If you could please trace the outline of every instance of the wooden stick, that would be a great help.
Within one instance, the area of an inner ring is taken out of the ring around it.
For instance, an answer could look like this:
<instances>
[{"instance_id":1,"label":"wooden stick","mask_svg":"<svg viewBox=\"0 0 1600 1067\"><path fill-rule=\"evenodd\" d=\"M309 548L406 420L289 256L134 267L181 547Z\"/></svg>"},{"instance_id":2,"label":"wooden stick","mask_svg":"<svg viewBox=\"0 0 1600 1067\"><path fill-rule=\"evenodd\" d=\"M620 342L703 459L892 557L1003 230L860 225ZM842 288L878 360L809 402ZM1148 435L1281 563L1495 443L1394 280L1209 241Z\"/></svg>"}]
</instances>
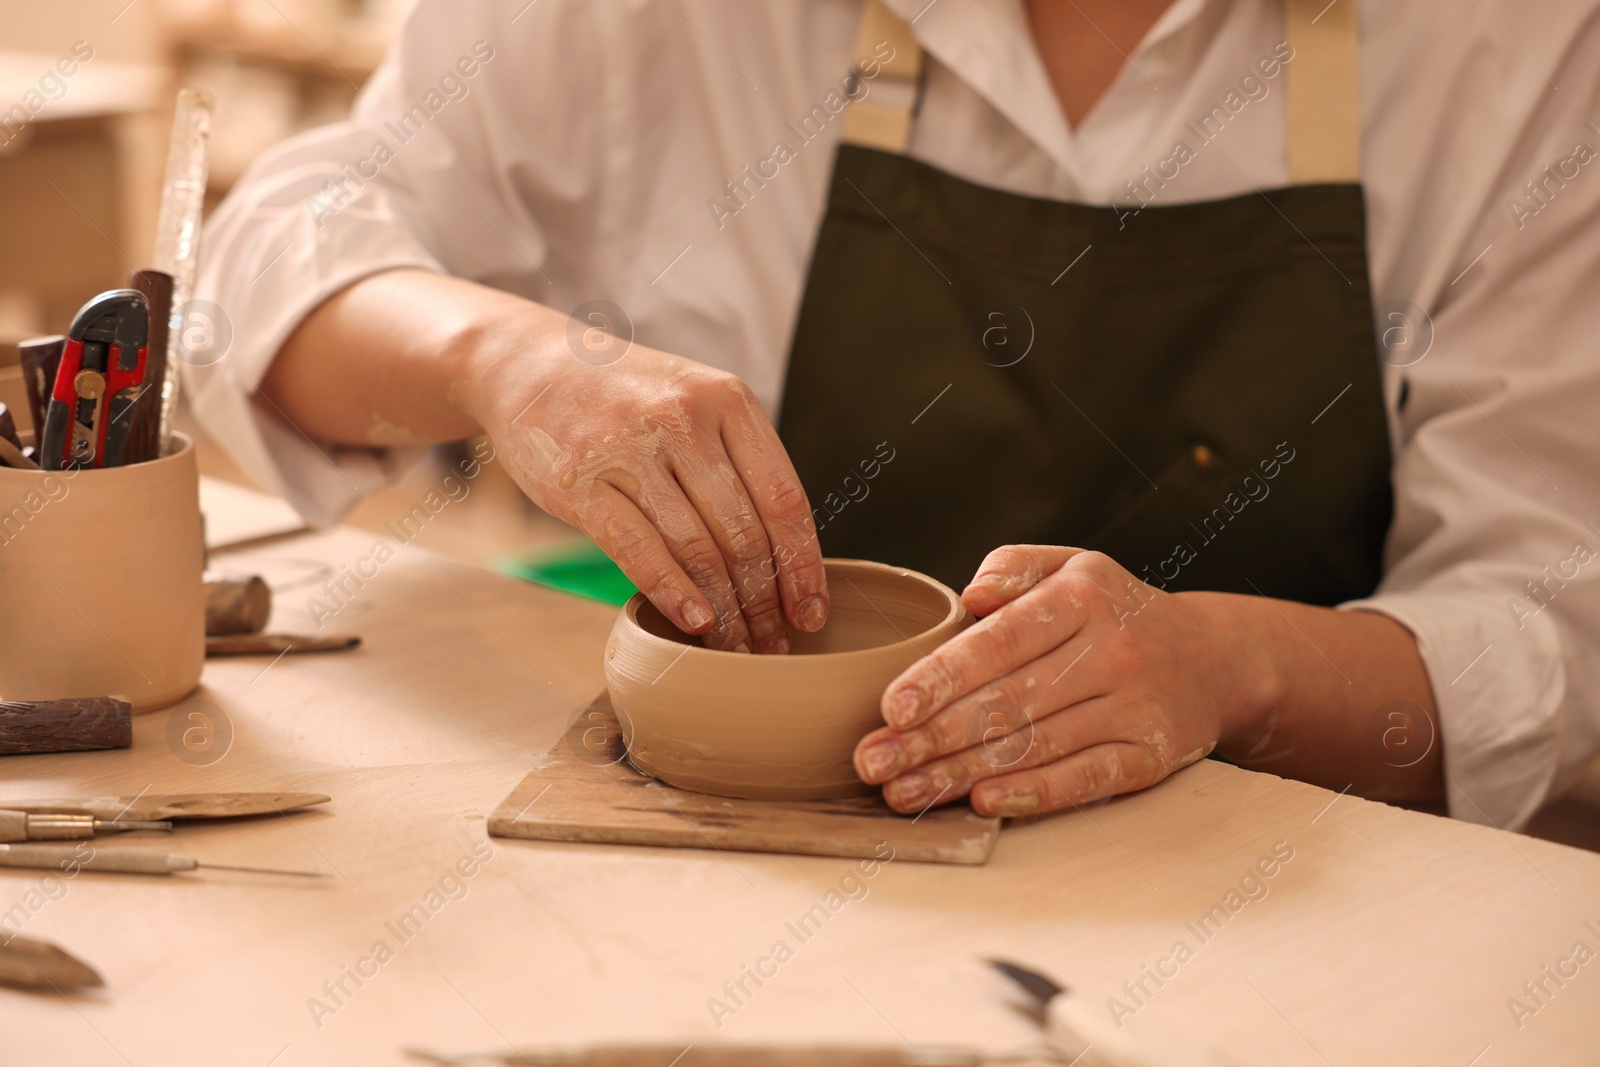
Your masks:
<instances>
[{"instance_id":1,"label":"wooden stick","mask_svg":"<svg viewBox=\"0 0 1600 1067\"><path fill-rule=\"evenodd\" d=\"M31 702L0 702L0 755L82 751L132 747L131 703L108 697L94 697Z\"/></svg>"},{"instance_id":2,"label":"wooden stick","mask_svg":"<svg viewBox=\"0 0 1600 1067\"><path fill-rule=\"evenodd\" d=\"M261 633L215 636L208 636L206 640L206 653L207 657L243 655L274 655L282 653L299 653L341 651L359 647L361 640L360 636L322 636Z\"/></svg>"},{"instance_id":3,"label":"wooden stick","mask_svg":"<svg viewBox=\"0 0 1600 1067\"><path fill-rule=\"evenodd\" d=\"M210 636L258 633L265 628L271 613L272 600L270 590L260 576L207 571L204 577L205 617L205 633Z\"/></svg>"},{"instance_id":4,"label":"wooden stick","mask_svg":"<svg viewBox=\"0 0 1600 1067\"><path fill-rule=\"evenodd\" d=\"M26 389L34 441L37 445L42 435L45 407L48 403L65 344L65 338L58 334L33 338L19 343L19 359Z\"/></svg>"},{"instance_id":5,"label":"wooden stick","mask_svg":"<svg viewBox=\"0 0 1600 1067\"><path fill-rule=\"evenodd\" d=\"M138 290L147 297L150 307L147 360L144 389L131 416L132 425L125 443L122 458L123 465L151 460L159 457L162 392L166 374L168 351L168 329L173 291L173 278L168 274L153 270L135 270L130 277L129 287Z\"/></svg>"}]
</instances>

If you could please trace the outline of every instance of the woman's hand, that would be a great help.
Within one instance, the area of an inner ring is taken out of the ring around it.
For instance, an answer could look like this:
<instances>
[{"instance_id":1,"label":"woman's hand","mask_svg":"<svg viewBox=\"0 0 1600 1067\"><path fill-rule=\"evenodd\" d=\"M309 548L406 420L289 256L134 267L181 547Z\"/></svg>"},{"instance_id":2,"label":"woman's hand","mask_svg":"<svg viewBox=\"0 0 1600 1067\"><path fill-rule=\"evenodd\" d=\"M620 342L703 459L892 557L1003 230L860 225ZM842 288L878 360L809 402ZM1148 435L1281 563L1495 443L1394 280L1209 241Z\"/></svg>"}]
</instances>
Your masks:
<instances>
[{"instance_id":1,"label":"woman's hand","mask_svg":"<svg viewBox=\"0 0 1600 1067\"><path fill-rule=\"evenodd\" d=\"M1147 787L1211 752L1222 739L1248 727L1273 700L1269 672L1233 610L1238 597L1200 593L1169 594L1148 586L1101 553L1059 547L1009 546L990 553L963 594L964 603L982 620L911 667L887 688L881 705L887 725L864 738L855 752L856 769L867 783L884 784L884 798L896 811L915 812L968 795L979 814L1017 816L1045 812Z\"/></svg>"},{"instance_id":2,"label":"woman's hand","mask_svg":"<svg viewBox=\"0 0 1600 1067\"><path fill-rule=\"evenodd\" d=\"M806 495L770 420L749 388L732 374L633 343L616 362L594 365L566 351L565 339L491 362L483 385L475 389L474 413L530 499L589 535L672 623L687 633L703 634L709 648L782 654L790 648L789 625L808 632L820 629L828 617L828 596L820 551Z\"/></svg>"}]
</instances>

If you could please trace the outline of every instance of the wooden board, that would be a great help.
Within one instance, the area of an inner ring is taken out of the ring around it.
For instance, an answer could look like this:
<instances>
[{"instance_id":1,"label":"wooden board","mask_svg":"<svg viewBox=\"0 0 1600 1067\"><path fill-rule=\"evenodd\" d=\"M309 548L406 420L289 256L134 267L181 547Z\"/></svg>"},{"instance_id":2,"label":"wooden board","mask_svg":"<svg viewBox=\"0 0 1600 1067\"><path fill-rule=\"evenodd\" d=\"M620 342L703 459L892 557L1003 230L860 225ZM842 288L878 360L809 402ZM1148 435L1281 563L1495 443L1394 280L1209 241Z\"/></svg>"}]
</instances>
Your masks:
<instances>
[{"instance_id":1,"label":"wooden board","mask_svg":"<svg viewBox=\"0 0 1600 1067\"><path fill-rule=\"evenodd\" d=\"M782 853L853 858L893 857L898 861L981 865L988 859L1000 831L1001 819L979 816L965 803L932 809L914 817L895 814L878 795L810 802L727 799L678 789L644 776L627 761L620 729L608 695L603 692L575 718L574 724L489 818L489 832L496 836L542 840Z\"/></svg>"}]
</instances>

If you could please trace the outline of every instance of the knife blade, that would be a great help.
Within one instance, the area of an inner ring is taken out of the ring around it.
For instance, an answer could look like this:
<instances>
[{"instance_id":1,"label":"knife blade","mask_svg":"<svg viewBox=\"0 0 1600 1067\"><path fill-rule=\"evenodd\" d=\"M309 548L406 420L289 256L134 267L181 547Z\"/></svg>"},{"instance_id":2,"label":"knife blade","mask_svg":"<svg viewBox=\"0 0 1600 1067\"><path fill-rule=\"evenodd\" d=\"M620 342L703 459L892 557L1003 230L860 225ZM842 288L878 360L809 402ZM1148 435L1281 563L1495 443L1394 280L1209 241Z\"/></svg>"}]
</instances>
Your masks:
<instances>
[{"instance_id":1,"label":"knife blade","mask_svg":"<svg viewBox=\"0 0 1600 1067\"><path fill-rule=\"evenodd\" d=\"M120 820L150 821L226 818L291 812L330 802L331 798L323 794L286 792L219 792L182 794L146 794L137 796L46 799L0 800L0 808L36 814L87 814L111 823Z\"/></svg>"},{"instance_id":2,"label":"knife blade","mask_svg":"<svg viewBox=\"0 0 1600 1067\"><path fill-rule=\"evenodd\" d=\"M104 986L103 978L91 967L51 942L16 936L0 943L0 982L22 987L43 989L53 987L59 990Z\"/></svg>"},{"instance_id":3,"label":"knife blade","mask_svg":"<svg viewBox=\"0 0 1600 1067\"><path fill-rule=\"evenodd\" d=\"M1125 1029L1112 1021L1107 1014L1080 996L1074 996L1069 989L1040 972L1007 960L989 959L989 964L1028 994L1030 1004L1052 1042L1078 1067L1223 1067L1228 1062L1199 1041L1170 1031L1144 1018Z\"/></svg>"}]
</instances>

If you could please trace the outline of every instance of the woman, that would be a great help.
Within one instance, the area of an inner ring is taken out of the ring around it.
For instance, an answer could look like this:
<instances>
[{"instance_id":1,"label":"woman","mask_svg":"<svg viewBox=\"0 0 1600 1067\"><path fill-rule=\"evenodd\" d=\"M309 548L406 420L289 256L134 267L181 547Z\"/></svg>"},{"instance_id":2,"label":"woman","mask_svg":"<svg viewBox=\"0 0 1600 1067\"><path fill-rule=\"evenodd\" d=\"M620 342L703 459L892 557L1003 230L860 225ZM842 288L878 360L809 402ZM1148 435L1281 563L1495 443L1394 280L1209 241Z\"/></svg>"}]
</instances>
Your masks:
<instances>
[{"instance_id":1,"label":"woman","mask_svg":"<svg viewBox=\"0 0 1600 1067\"><path fill-rule=\"evenodd\" d=\"M1587 172L1600 131L1600 37L1593 0L1550 5L1530 22L1508 5L1284 0L790 0L782 3L423 0L347 122L295 138L262 159L213 220L201 292L231 315L237 343L224 362L194 371L191 393L204 423L308 515L327 522L431 443L485 432L533 500L591 535L671 620L716 647L770 655L827 620L821 549L919 567L958 585L982 623L913 667L884 693L885 726L862 741L856 766L902 812L967 796L981 813L1028 815L1141 788L1214 751L1249 766L1385 799L1447 800L1454 815L1513 827L1572 781L1600 748L1593 575L1600 488L1581 429L1600 389L1591 353L1600 307L1583 292L1600 256L1600 181Z\"/></svg>"}]
</instances>

